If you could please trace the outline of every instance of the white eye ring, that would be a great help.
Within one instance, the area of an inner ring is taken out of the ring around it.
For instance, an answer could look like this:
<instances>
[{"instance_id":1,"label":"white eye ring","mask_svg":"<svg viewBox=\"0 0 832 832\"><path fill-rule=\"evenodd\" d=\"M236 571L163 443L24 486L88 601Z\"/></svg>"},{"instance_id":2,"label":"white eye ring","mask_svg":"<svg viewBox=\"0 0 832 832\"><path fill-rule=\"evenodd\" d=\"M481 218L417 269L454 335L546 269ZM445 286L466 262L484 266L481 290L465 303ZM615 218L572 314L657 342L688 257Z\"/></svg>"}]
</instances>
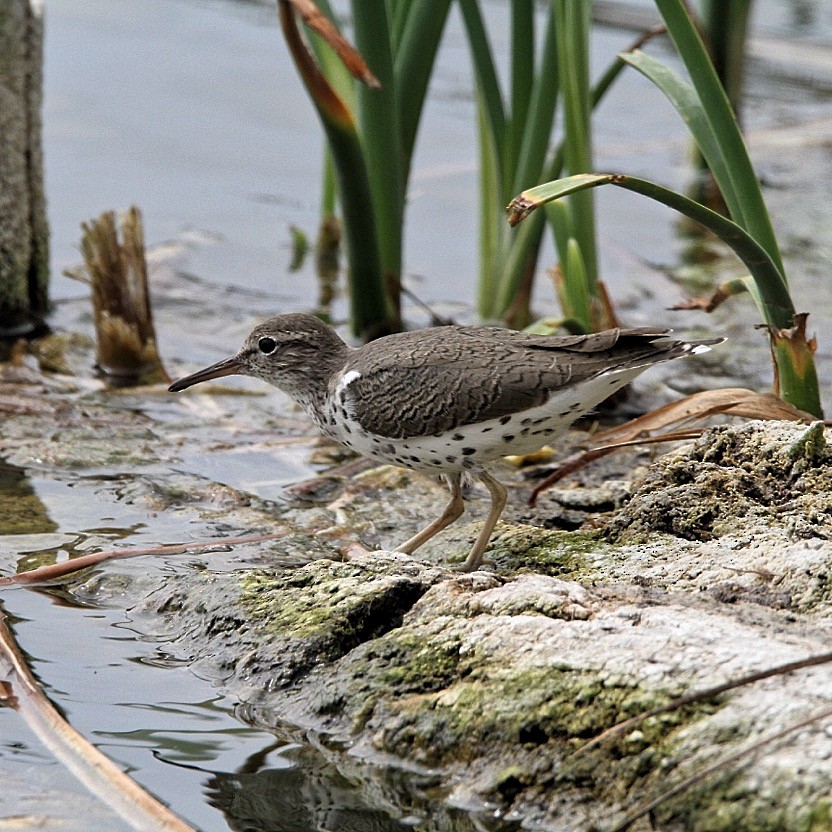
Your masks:
<instances>
[{"instance_id":1,"label":"white eye ring","mask_svg":"<svg viewBox=\"0 0 832 832\"><path fill-rule=\"evenodd\" d=\"M258 339L258 348L263 354L268 355L272 354L276 350L277 344L273 338L265 336Z\"/></svg>"}]
</instances>

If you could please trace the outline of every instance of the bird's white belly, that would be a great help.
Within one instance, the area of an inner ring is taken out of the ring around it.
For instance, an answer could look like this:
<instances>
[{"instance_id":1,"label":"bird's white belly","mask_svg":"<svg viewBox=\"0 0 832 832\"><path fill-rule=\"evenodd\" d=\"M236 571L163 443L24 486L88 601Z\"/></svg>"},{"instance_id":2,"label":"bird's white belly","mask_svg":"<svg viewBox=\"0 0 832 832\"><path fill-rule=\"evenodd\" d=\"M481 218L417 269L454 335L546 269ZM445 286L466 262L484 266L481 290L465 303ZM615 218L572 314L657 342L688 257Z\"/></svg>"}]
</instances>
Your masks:
<instances>
[{"instance_id":1,"label":"bird's white belly","mask_svg":"<svg viewBox=\"0 0 832 832\"><path fill-rule=\"evenodd\" d=\"M551 442L564 432L570 424L606 399L614 392L640 373L642 368L606 373L556 392L542 405L496 419L465 425L437 435L390 438L369 433L352 417L347 407L346 420L342 409L337 426L326 420L320 425L326 433L358 453L386 463L429 472L457 471L463 469L476 469L493 460L506 455L530 453Z\"/></svg>"}]
</instances>

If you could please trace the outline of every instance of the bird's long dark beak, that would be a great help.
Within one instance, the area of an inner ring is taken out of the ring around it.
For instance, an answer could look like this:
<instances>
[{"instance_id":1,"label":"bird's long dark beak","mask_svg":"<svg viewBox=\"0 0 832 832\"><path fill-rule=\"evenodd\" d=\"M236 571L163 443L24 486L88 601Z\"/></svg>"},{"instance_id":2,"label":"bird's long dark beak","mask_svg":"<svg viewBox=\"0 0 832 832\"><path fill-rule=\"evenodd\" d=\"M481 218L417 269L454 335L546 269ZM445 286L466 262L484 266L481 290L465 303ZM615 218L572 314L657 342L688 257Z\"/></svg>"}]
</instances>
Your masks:
<instances>
[{"instance_id":1,"label":"bird's long dark beak","mask_svg":"<svg viewBox=\"0 0 832 832\"><path fill-rule=\"evenodd\" d=\"M179 392L189 387L202 382L226 376L240 373L244 365L239 356L235 356L216 363L208 367L174 382L169 388L169 392Z\"/></svg>"}]
</instances>

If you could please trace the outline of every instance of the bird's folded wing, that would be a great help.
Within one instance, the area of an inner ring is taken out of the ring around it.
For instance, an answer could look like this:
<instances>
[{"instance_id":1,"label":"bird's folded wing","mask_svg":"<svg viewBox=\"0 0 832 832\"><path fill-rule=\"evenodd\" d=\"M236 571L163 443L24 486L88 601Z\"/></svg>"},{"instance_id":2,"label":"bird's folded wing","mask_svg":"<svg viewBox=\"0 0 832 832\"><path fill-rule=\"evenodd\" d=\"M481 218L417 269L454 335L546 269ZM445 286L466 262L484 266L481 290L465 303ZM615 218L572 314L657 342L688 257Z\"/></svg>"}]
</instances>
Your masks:
<instances>
[{"instance_id":1,"label":"bird's folded wing","mask_svg":"<svg viewBox=\"0 0 832 832\"><path fill-rule=\"evenodd\" d=\"M362 349L361 370L346 388L346 403L355 420L373 434L398 438L436 435L466 425L504 417L545 403L554 392L620 366L648 365L660 360L673 342L653 344L652 340L665 335L664 331L650 330L621 334L616 330L589 336L535 336L492 328L468 327L432 331L429 339L423 330L412 342L414 349L408 349L409 338L398 335L397 350L371 350L373 343Z\"/></svg>"}]
</instances>

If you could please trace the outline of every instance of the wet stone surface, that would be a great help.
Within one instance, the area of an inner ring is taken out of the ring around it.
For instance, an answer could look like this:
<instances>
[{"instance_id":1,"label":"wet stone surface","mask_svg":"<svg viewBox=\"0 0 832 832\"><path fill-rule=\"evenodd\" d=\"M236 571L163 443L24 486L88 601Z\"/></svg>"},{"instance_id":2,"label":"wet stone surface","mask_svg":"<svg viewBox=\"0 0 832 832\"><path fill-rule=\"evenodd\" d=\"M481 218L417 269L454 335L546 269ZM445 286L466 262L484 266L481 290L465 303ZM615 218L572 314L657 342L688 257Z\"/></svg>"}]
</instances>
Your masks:
<instances>
[{"instance_id":1,"label":"wet stone surface","mask_svg":"<svg viewBox=\"0 0 832 832\"><path fill-rule=\"evenodd\" d=\"M581 473L531 511L523 502L529 486L517 486L487 554L494 565L466 576L449 568L464 557L487 505L484 491L471 490L468 515L412 558L386 552L444 506L447 494L440 483L396 468L374 468L309 491L312 498L275 500L195 474L189 461L259 444L267 460L274 451L261 426L285 423L288 453L318 454L307 423L275 395L202 394L169 401L157 387L113 394L94 381L47 375L29 358L0 375L0 404L8 402L0 434L8 493L30 505L38 490L20 486L21 471L85 506L71 534L65 519L29 534L3 536L0 555L9 570L88 550L212 538L221 550L198 556L113 562L66 582L75 600L128 611L131 628L158 642L168 662L184 663L237 699L240 719L276 731L310 731L334 765L352 772L364 793L403 818L418 805L457 806L557 830L603 829L695 771L827 706L832 667L822 664L654 717L590 751L573 753L607 727L684 693L829 649L831 458L822 426L750 423L713 428L700 439L654 460L640 452ZM830 829L827 797L832 771L832 745L823 730L805 729L690 787L655 810L659 824L697 830ZM222 548L223 538L284 531L285 539ZM581 513L582 525L569 532L550 519L560 509ZM499 477L517 483L521 475L502 466Z\"/></svg>"}]
</instances>

